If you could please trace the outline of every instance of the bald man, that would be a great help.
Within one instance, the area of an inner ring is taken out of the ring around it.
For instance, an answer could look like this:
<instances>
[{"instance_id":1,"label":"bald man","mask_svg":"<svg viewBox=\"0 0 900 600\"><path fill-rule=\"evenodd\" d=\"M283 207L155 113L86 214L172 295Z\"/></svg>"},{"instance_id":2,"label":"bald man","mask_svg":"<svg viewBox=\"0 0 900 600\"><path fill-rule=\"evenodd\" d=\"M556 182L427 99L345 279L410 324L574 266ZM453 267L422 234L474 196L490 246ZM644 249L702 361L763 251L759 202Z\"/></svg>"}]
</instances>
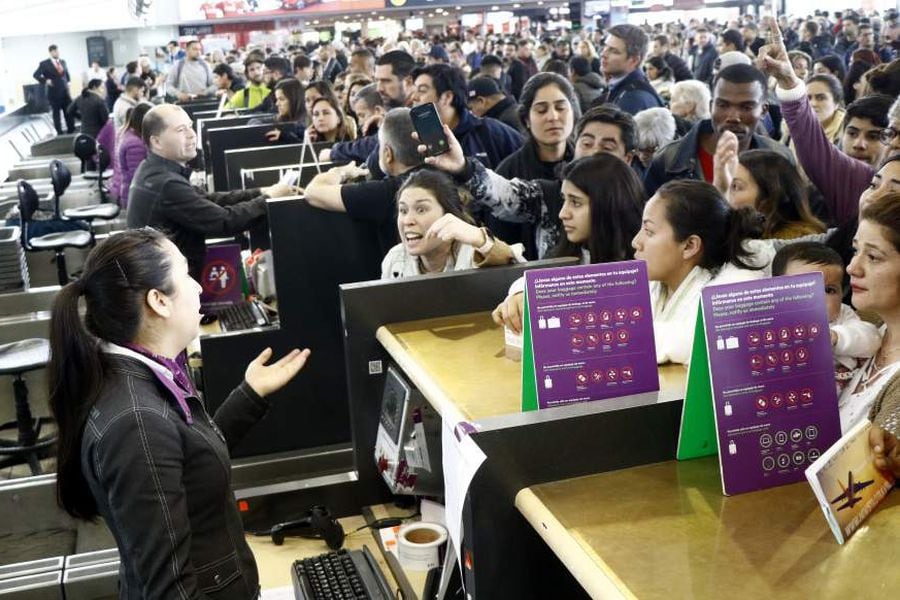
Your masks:
<instances>
[{"instance_id":1,"label":"bald man","mask_svg":"<svg viewBox=\"0 0 900 600\"><path fill-rule=\"evenodd\" d=\"M191 169L186 164L197 155L196 137L190 118L183 109L175 105L163 104L153 108L145 115L142 126L143 140L148 149L147 158L140 164L130 187L127 220L128 228L150 226L166 232L187 258L191 275L199 280L206 254L205 237L230 236L264 223L266 216L265 199L289 195L296 192L294 188L279 184L267 188L218 193L206 193L190 184Z\"/></svg>"}]
</instances>

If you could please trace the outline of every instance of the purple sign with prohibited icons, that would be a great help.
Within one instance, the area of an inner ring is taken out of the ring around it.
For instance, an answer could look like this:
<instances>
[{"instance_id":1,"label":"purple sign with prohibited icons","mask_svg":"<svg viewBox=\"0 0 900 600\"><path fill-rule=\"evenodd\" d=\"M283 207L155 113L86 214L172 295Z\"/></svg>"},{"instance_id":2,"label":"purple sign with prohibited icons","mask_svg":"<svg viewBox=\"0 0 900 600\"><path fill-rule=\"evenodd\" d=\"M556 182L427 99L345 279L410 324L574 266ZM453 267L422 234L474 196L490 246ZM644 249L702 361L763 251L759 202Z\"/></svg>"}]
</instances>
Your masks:
<instances>
[{"instance_id":1,"label":"purple sign with prohibited icons","mask_svg":"<svg viewBox=\"0 0 900 600\"><path fill-rule=\"evenodd\" d=\"M703 290L702 302L723 488L726 496L804 480L804 470L841 437L823 278L820 272L719 286L711 286Z\"/></svg>"},{"instance_id":2,"label":"purple sign with prohibited icons","mask_svg":"<svg viewBox=\"0 0 900 600\"><path fill-rule=\"evenodd\" d=\"M640 260L613 263L532 270L525 273L538 402L539 409L572 403L597 400L659 390L646 264Z\"/></svg>"}]
</instances>

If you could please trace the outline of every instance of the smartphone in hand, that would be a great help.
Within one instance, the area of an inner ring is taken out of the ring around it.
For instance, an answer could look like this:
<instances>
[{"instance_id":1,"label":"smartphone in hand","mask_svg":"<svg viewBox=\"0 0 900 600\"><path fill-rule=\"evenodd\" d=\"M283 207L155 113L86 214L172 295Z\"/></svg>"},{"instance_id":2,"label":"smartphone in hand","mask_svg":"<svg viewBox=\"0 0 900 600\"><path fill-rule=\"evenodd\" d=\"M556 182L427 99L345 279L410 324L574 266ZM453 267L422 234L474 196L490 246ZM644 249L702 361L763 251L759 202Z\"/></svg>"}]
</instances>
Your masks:
<instances>
[{"instance_id":1,"label":"smartphone in hand","mask_svg":"<svg viewBox=\"0 0 900 600\"><path fill-rule=\"evenodd\" d=\"M449 146L443 131L443 125L436 108L432 102L415 107L413 107L410 112L414 127L418 135L420 142L426 146L426 154L429 156L436 156L449 151Z\"/></svg>"}]
</instances>

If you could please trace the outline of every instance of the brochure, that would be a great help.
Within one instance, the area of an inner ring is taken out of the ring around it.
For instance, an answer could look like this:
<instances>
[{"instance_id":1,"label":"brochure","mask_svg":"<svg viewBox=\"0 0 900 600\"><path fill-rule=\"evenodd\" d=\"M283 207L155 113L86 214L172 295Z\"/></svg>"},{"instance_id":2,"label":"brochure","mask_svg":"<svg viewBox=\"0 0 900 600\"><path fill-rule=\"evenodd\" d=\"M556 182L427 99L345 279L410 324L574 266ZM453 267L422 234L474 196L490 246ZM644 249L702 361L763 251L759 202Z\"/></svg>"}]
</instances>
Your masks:
<instances>
[{"instance_id":1,"label":"brochure","mask_svg":"<svg viewBox=\"0 0 900 600\"><path fill-rule=\"evenodd\" d=\"M805 471L806 477L821 506L830 527L839 544L843 544L860 526L886 496L894 485L895 480L892 474L880 471L873 465L873 454L868 439L871 423L864 419L842 437Z\"/></svg>"}]
</instances>

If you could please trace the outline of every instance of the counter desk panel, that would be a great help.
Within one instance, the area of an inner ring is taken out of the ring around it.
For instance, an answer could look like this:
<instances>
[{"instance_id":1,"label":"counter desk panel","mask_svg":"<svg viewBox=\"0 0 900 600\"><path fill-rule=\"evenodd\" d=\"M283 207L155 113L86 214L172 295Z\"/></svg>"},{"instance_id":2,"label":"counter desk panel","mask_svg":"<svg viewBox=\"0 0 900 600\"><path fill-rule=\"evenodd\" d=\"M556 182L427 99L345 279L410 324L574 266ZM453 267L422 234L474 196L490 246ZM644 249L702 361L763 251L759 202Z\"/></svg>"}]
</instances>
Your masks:
<instances>
[{"instance_id":1,"label":"counter desk panel","mask_svg":"<svg viewBox=\"0 0 900 600\"><path fill-rule=\"evenodd\" d=\"M410 379L443 417L455 422L462 420L474 422L521 412L521 363L506 358L503 330L493 322L489 311L385 325L377 330L377 338ZM661 392L671 392L682 398L686 380L686 369L680 365L663 365L659 371ZM567 410L574 407L570 406L551 410Z\"/></svg>"},{"instance_id":2,"label":"counter desk panel","mask_svg":"<svg viewBox=\"0 0 900 600\"><path fill-rule=\"evenodd\" d=\"M679 462L672 461L538 485L524 489L516 496L516 506L592 597L687 598L871 598L896 596L900 578L897 544L900 534L900 495L892 493L861 528L842 548L833 537L810 487L804 482L731 497L722 494L716 457Z\"/></svg>"}]
</instances>

